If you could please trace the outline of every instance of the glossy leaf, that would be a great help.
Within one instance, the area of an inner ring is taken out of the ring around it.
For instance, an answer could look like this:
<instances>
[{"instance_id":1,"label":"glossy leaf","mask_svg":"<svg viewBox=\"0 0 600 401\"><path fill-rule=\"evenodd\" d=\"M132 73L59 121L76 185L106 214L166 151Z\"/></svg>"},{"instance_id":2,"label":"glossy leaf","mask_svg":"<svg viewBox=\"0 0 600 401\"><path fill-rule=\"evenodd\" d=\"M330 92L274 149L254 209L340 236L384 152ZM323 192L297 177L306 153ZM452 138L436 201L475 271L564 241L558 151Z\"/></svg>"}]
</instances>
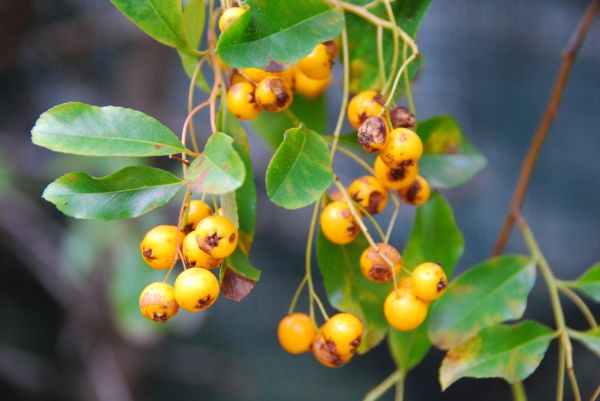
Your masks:
<instances>
[{"instance_id":1,"label":"glossy leaf","mask_svg":"<svg viewBox=\"0 0 600 401\"><path fill-rule=\"evenodd\" d=\"M183 11L183 20L187 41L192 49L198 49L200 44L203 32L205 20L205 7L204 0L190 0ZM179 55L184 69L189 78L192 79L197 64L199 60L196 55L191 55L182 50L178 50ZM209 92L210 89L201 71L197 74L196 84L199 89Z\"/></svg>"},{"instance_id":2,"label":"glossy leaf","mask_svg":"<svg viewBox=\"0 0 600 401\"><path fill-rule=\"evenodd\" d=\"M569 331L569 336L574 339L580 342L599 357L600 357L600 327L586 331L577 331L573 330Z\"/></svg>"},{"instance_id":3,"label":"glossy leaf","mask_svg":"<svg viewBox=\"0 0 600 401\"><path fill-rule=\"evenodd\" d=\"M251 264L243 250L238 246L235 252L226 259L220 273L221 289L224 295L229 298L238 302L247 296L254 287L260 278L261 272Z\"/></svg>"},{"instance_id":4,"label":"glossy leaf","mask_svg":"<svg viewBox=\"0 0 600 401\"><path fill-rule=\"evenodd\" d=\"M246 0L249 10L228 27L226 31L221 34L217 46L217 51L222 60L233 67L240 68L254 67L274 72L282 70L294 64L313 50L317 44L334 38L340 33L344 25L344 18L341 12L333 8L324 0L307 0L291 3L287 0Z\"/></svg>"},{"instance_id":5,"label":"glossy leaf","mask_svg":"<svg viewBox=\"0 0 600 401\"><path fill-rule=\"evenodd\" d=\"M454 347L477 334L483 328L505 321L521 318L525 309L528 295L535 281L536 274L535 265L530 259L523 256L505 256L491 259L467 271L451 282L444 296L432 304L430 309L429 338L433 344L442 349L449 349Z\"/></svg>"},{"instance_id":6,"label":"glossy leaf","mask_svg":"<svg viewBox=\"0 0 600 401\"><path fill-rule=\"evenodd\" d=\"M32 130L32 143L44 147L56 152L68 153L87 156L160 156L186 152L186 149L172 131L157 120L138 111L114 106L99 107L71 101L52 108L41 115Z\"/></svg>"},{"instance_id":7,"label":"glossy leaf","mask_svg":"<svg viewBox=\"0 0 600 401\"><path fill-rule=\"evenodd\" d=\"M593 299L597 302L600 302L600 262L589 269L579 278L574 282L569 284L574 288L580 290Z\"/></svg>"},{"instance_id":8,"label":"glossy leaf","mask_svg":"<svg viewBox=\"0 0 600 401\"><path fill-rule=\"evenodd\" d=\"M186 37L183 26L182 7L182 0L111 0L112 3L128 18L147 34L163 44L173 47L182 48L186 47Z\"/></svg>"},{"instance_id":9,"label":"glossy leaf","mask_svg":"<svg viewBox=\"0 0 600 401\"><path fill-rule=\"evenodd\" d=\"M241 187L244 181L246 175L243 161L233 147L233 139L229 136L221 132L215 132L209 138L206 144L204 151L199 157L195 159L187 170L186 179L187 183L198 193L222 194L233 191Z\"/></svg>"},{"instance_id":10,"label":"glossy leaf","mask_svg":"<svg viewBox=\"0 0 600 401\"><path fill-rule=\"evenodd\" d=\"M412 269L425 261L436 261L442 265L448 277L451 278L454 267L464 250L464 240L461 232L456 224L451 206L445 200L441 194L433 193L428 202L418 208L410 236L403 254L403 261L406 267ZM428 319L423 324L413 331L399 331L391 328L389 339L389 345L396 364L405 371L409 371L421 361L427 353L431 345L427 335Z\"/></svg>"},{"instance_id":11,"label":"glossy leaf","mask_svg":"<svg viewBox=\"0 0 600 401\"><path fill-rule=\"evenodd\" d=\"M322 195L332 182L333 175L328 145L320 135L304 126L290 129L285 132L283 141L275 153L269 164L266 175L266 187L268 196L277 205L290 209L301 208L314 202Z\"/></svg>"},{"instance_id":12,"label":"glossy leaf","mask_svg":"<svg viewBox=\"0 0 600 401\"><path fill-rule=\"evenodd\" d=\"M297 127L299 122L294 120L287 112L276 113L262 112L258 117L250 122L251 126L258 135L275 150L283 140L284 134L287 129ZM325 133L327 123L326 104L323 96L316 99L308 99L295 95L290 108L291 113L309 128L319 133Z\"/></svg>"},{"instance_id":13,"label":"glossy leaf","mask_svg":"<svg viewBox=\"0 0 600 401\"><path fill-rule=\"evenodd\" d=\"M183 182L179 178L168 172L157 168L142 166L131 166L112 174L101 178L96 178L84 173L77 172L66 174L49 185L43 193L43 197L57 206L64 214L77 218L100 220L126 219L139 216L168 203L183 186Z\"/></svg>"},{"instance_id":14,"label":"glossy leaf","mask_svg":"<svg viewBox=\"0 0 600 401\"><path fill-rule=\"evenodd\" d=\"M417 131L424 144L424 154L419 163L420 172L435 188L449 188L463 184L470 179L486 165L486 159L470 142L463 134L457 122L451 116L437 116L421 122L417 125Z\"/></svg>"},{"instance_id":15,"label":"glossy leaf","mask_svg":"<svg viewBox=\"0 0 600 401\"><path fill-rule=\"evenodd\" d=\"M243 126L226 108L222 108L219 113L217 120L217 128L233 139L233 147L243 161L246 173L242 186L235 191L235 198L239 223L240 237L240 243L243 249L247 252L251 246L255 232L256 224L256 211L257 199L256 188L254 180L254 174L250 154L250 149L247 136Z\"/></svg>"},{"instance_id":16,"label":"glossy leaf","mask_svg":"<svg viewBox=\"0 0 600 401\"><path fill-rule=\"evenodd\" d=\"M379 80L379 69L377 47L377 30L375 26L361 17L349 12L345 16L348 30L349 52L351 74L350 89L355 93L370 89L381 90L382 84ZM397 22L410 36L414 38L425 14L430 5L431 0L416 1L412 0L397 0L390 3ZM389 77L393 54L393 44L392 33L384 28L383 35L384 65L387 67L385 75ZM383 19L388 20L388 16L382 3L369 9L369 12L374 14ZM412 63L408 70L412 78L418 70L419 63L417 58L417 62ZM359 5L369 4L371 0L351 0L350 2ZM402 92L403 88L401 83L397 92ZM400 39L400 56L402 51L402 43Z\"/></svg>"},{"instance_id":17,"label":"glossy leaf","mask_svg":"<svg viewBox=\"0 0 600 401\"><path fill-rule=\"evenodd\" d=\"M449 350L441 365L440 372L440 383L443 390L459 379L465 377L485 378L494 377L501 377L511 383L525 379L535 371L541 362L550 343L555 336L554 332L544 325L531 321L527 321L513 326L498 325L489 327L481 331L478 335L463 343Z\"/></svg>"},{"instance_id":18,"label":"glossy leaf","mask_svg":"<svg viewBox=\"0 0 600 401\"><path fill-rule=\"evenodd\" d=\"M349 245L341 246L332 243L320 232L317 241L317 247L316 251L319 268L323 277L323 281L327 296L331 305L339 310L355 314L363 321L366 331L359 349L361 353L366 352L380 343L388 330L389 326L383 314L383 303L391 287L391 284L380 284L369 281L360 273L359 262L361 253L368 247L368 243L362 235Z\"/></svg>"}]
</instances>

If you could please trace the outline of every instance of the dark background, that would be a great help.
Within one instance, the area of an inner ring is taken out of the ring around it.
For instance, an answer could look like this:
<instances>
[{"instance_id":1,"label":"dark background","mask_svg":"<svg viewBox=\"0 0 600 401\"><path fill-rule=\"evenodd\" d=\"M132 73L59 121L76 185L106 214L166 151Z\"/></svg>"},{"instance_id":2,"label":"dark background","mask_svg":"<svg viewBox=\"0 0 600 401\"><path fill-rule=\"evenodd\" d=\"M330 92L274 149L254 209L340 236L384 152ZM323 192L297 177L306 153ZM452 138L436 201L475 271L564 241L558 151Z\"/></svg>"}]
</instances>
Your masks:
<instances>
[{"instance_id":1,"label":"dark background","mask_svg":"<svg viewBox=\"0 0 600 401\"><path fill-rule=\"evenodd\" d=\"M172 224L176 218L176 205L131 222L86 222L66 218L39 197L46 183L71 170L82 170L99 175L111 172L132 160L90 159L57 155L31 145L29 132L39 114L56 104L74 100L100 105L113 104L138 109L158 118L178 132L186 114L187 80L174 51L149 39L105 0L0 0L0 313L0 400L21 400L357 400L395 368L384 344L340 370L329 370L317 364L310 355L289 356L276 343L276 326L302 276L308 209L291 212L273 206L265 197L263 176L271 151L255 137L250 138L259 192L257 235L251 258L264 274L254 292L240 305L222 298L209 312L200 315L180 314L170 325L157 329L137 314L137 298L141 288L158 277L138 257L138 243L146 229L155 224ZM470 139L488 158L488 167L467 185L444 193L453 206L467 245L457 270L462 271L489 256L498 233L524 155L544 107L560 62L560 53L588 2L567 0L434 1L421 29L418 41L426 63L413 91L419 118L448 113L455 116ZM600 93L600 24L595 22L577 60L556 121L538 161L523 210L558 277L571 280L600 259ZM510 400L510 388L501 380L462 380L440 395L436 372L443 353L434 350L408 377L406 400ZM532 401L553 399L556 368L556 347L552 345L540 369L525 382ZM586 400L600 381L599 360L576 343L574 353L581 388ZM552 314L544 286L539 278L525 315L552 325ZM402 245L409 229L413 211L404 207L393 242ZM586 327L578 312L565 301L568 323L577 329ZM340 158L338 168L346 182L360 172ZM328 102L332 121L337 114L340 89L331 90ZM509 251L524 251L516 232L509 243ZM210 133L206 120L199 119L199 131L204 139ZM163 166L175 169L174 163L161 162Z\"/></svg>"}]
</instances>

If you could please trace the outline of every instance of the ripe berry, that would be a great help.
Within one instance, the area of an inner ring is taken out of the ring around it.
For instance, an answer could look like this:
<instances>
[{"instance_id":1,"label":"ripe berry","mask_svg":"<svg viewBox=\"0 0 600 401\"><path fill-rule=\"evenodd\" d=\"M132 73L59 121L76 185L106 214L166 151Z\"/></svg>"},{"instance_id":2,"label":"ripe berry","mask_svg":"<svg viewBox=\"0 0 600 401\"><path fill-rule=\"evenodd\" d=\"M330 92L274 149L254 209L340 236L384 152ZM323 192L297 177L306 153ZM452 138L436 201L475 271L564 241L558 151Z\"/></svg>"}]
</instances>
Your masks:
<instances>
[{"instance_id":1,"label":"ripe berry","mask_svg":"<svg viewBox=\"0 0 600 401\"><path fill-rule=\"evenodd\" d=\"M309 351L314 340L317 334L317 330L313 322L308 315L301 313L293 313L283 318L279 324L278 329L278 337L280 344L285 351L292 354L299 354Z\"/></svg>"},{"instance_id":2,"label":"ripe berry","mask_svg":"<svg viewBox=\"0 0 600 401\"><path fill-rule=\"evenodd\" d=\"M145 287L140 296L139 301L139 307L143 316L151 320L158 322L165 322L172 317L178 312L179 306L175 299L173 287L168 284L160 282L156 282Z\"/></svg>"},{"instance_id":3,"label":"ripe berry","mask_svg":"<svg viewBox=\"0 0 600 401\"><path fill-rule=\"evenodd\" d=\"M350 357L343 359L336 351L336 344L331 341L326 340L320 332L315 338L312 345L312 350L313 354L318 361L325 366L332 368L337 368L342 366L352 358L352 354Z\"/></svg>"},{"instance_id":4,"label":"ripe berry","mask_svg":"<svg viewBox=\"0 0 600 401\"><path fill-rule=\"evenodd\" d=\"M329 46L326 44L323 43L316 45L312 52L300 60L298 66L302 73L309 78L316 80L321 80L328 77L335 59L336 54L332 54L332 51L337 52L333 46Z\"/></svg>"},{"instance_id":5,"label":"ripe berry","mask_svg":"<svg viewBox=\"0 0 600 401\"><path fill-rule=\"evenodd\" d=\"M198 225L195 231L197 243L202 250L215 258L225 258L234 252L238 242L238 230L232 221L223 216L217 215L213 215L202 220Z\"/></svg>"},{"instance_id":6,"label":"ripe berry","mask_svg":"<svg viewBox=\"0 0 600 401\"><path fill-rule=\"evenodd\" d=\"M187 311L194 312L200 311L206 309L212 305L218 297L220 290L219 283L215 275L208 270L200 268L189 268L178 275L175 281L174 288L174 292L175 298L178 304Z\"/></svg>"},{"instance_id":7,"label":"ripe berry","mask_svg":"<svg viewBox=\"0 0 600 401\"><path fill-rule=\"evenodd\" d=\"M242 75L255 82L256 83L260 82L260 81L270 74L266 71L261 69L255 68L243 68L238 71L242 74Z\"/></svg>"},{"instance_id":8,"label":"ripe berry","mask_svg":"<svg viewBox=\"0 0 600 401\"><path fill-rule=\"evenodd\" d=\"M369 247L362 252L360 259L360 267L361 271L366 278L372 281L382 283L390 281L393 277L399 273L402 267L402 259L400 254L394 247L384 243L379 243L377 246L379 253L379 255L373 247ZM382 256L381 255L385 256L394 266L393 271Z\"/></svg>"},{"instance_id":9,"label":"ripe berry","mask_svg":"<svg viewBox=\"0 0 600 401\"><path fill-rule=\"evenodd\" d=\"M358 94L351 99L349 103L347 112L348 118L353 127L358 129L363 122L370 116L376 116L381 114L384 110L385 99L378 92L372 91L365 91Z\"/></svg>"},{"instance_id":10,"label":"ripe berry","mask_svg":"<svg viewBox=\"0 0 600 401\"><path fill-rule=\"evenodd\" d=\"M212 208L206 203L202 201L198 200L191 200L190 203L186 223L185 231L188 232L196 228L197 224L206 217L211 216L213 212Z\"/></svg>"},{"instance_id":11,"label":"ripe berry","mask_svg":"<svg viewBox=\"0 0 600 401\"><path fill-rule=\"evenodd\" d=\"M236 20L247 11L245 8L239 7L230 7L224 11L220 18L218 23L220 31L224 32L228 26Z\"/></svg>"},{"instance_id":12,"label":"ripe berry","mask_svg":"<svg viewBox=\"0 0 600 401\"><path fill-rule=\"evenodd\" d=\"M359 144L362 146L363 150L369 153L382 150L387 144L389 137L389 130L383 118L378 116L370 116L364 120L364 122L359 127L357 136Z\"/></svg>"},{"instance_id":13,"label":"ripe berry","mask_svg":"<svg viewBox=\"0 0 600 401\"><path fill-rule=\"evenodd\" d=\"M361 341L364 330L363 324L358 318L351 314L347 313L338 313L330 318L321 328L321 333L325 341L335 344L334 352L344 360L348 360L353 356Z\"/></svg>"},{"instance_id":14,"label":"ripe berry","mask_svg":"<svg viewBox=\"0 0 600 401\"><path fill-rule=\"evenodd\" d=\"M339 245L347 244L351 242L356 238L360 231L360 227L354 218L347 203L343 201L334 201L325 207L321 213L320 218L320 224L323 234L332 242Z\"/></svg>"},{"instance_id":15,"label":"ripe berry","mask_svg":"<svg viewBox=\"0 0 600 401\"><path fill-rule=\"evenodd\" d=\"M327 75L326 78L318 80L312 79L308 77L304 74L297 68L294 69L295 88L296 92L303 96L307 98L312 99L319 97L326 89L329 85L332 77L331 74Z\"/></svg>"},{"instance_id":16,"label":"ripe berry","mask_svg":"<svg viewBox=\"0 0 600 401\"><path fill-rule=\"evenodd\" d=\"M199 267L209 269L217 268L222 263L222 259L215 258L202 250L198 243L197 237L198 235L196 231L192 231L184 238L182 249L182 254L187 267Z\"/></svg>"},{"instance_id":17,"label":"ripe berry","mask_svg":"<svg viewBox=\"0 0 600 401\"><path fill-rule=\"evenodd\" d=\"M355 180L348 188L348 192L351 198L371 214L376 214L384 210L388 200L387 191L383 185L373 176L362 176Z\"/></svg>"},{"instance_id":18,"label":"ripe berry","mask_svg":"<svg viewBox=\"0 0 600 401\"><path fill-rule=\"evenodd\" d=\"M404 163L408 161L417 161L421 158L423 151L423 145L419 136L411 130L404 128L397 128L390 133L390 137L385 147L381 150L380 155L383 162L392 168L398 168Z\"/></svg>"},{"instance_id":19,"label":"ripe berry","mask_svg":"<svg viewBox=\"0 0 600 401\"><path fill-rule=\"evenodd\" d=\"M249 120L257 117L260 113L260 108L255 99L255 88L250 82L240 82L231 86L227 93L227 106L230 112L235 115L238 119Z\"/></svg>"},{"instance_id":20,"label":"ripe berry","mask_svg":"<svg viewBox=\"0 0 600 401\"><path fill-rule=\"evenodd\" d=\"M431 301L438 299L445 292L448 282L447 276L442 268L439 264L430 262L428 263L423 263L415 268L411 276L413 283L413 289L417 297L418 297L424 300Z\"/></svg>"},{"instance_id":21,"label":"ripe berry","mask_svg":"<svg viewBox=\"0 0 600 401\"><path fill-rule=\"evenodd\" d=\"M405 188L414 182L418 175L418 164L412 160L408 160L402 164L401 164L399 168L391 168L382 161L381 157L377 157L374 164L375 175L378 181L385 187L389 189L398 189Z\"/></svg>"},{"instance_id":22,"label":"ripe berry","mask_svg":"<svg viewBox=\"0 0 600 401\"><path fill-rule=\"evenodd\" d=\"M171 267L175 262L178 256L177 248L177 244L181 245L185 234L178 231L176 226L164 225L159 225L147 232L140 244L140 251L145 263L156 269L166 269Z\"/></svg>"},{"instance_id":23,"label":"ripe berry","mask_svg":"<svg viewBox=\"0 0 600 401\"><path fill-rule=\"evenodd\" d=\"M234 69L229 78L229 85L230 87L238 83L244 82L245 83L250 83L248 79L243 75L236 70L235 71Z\"/></svg>"},{"instance_id":24,"label":"ripe berry","mask_svg":"<svg viewBox=\"0 0 600 401\"><path fill-rule=\"evenodd\" d=\"M428 182L426 179L419 175L411 185L405 188L398 190L398 194L403 201L411 205L415 205L416 206L424 204L429 198L431 190Z\"/></svg>"},{"instance_id":25,"label":"ripe berry","mask_svg":"<svg viewBox=\"0 0 600 401\"><path fill-rule=\"evenodd\" d=\"M283 78L276 76L268 76L261 80L256 89L255 94L257 103L265 110L272 112L282 111L288 107L292 100L292 93L289 86Z\"/></svg>"},{"instance_id":26,"label":"ripe berry","mask_svg":"<svg viewBox=\"0 0 600 401\"><path fill-rule=\"evenodd\" d=\"M389 324L398 330L405 331L414 329L420 325L426 318L428 309L428 304L416 296L412 288L397 288L399 290L390 292L384 303L384 314Z\"/></svg>"},{"instance_id":27,"label":"ripe berry","mask_svg":"<svg viewBox=\"0 0 600 401\"><path fill-rule=\"evenodd\" d=\"M398 106L390 110L390 117L391 123L393 128L406 128L413 129L416 124L416 120L414 114L408 109L402 106Z\"/></svg>"}]
</instances>

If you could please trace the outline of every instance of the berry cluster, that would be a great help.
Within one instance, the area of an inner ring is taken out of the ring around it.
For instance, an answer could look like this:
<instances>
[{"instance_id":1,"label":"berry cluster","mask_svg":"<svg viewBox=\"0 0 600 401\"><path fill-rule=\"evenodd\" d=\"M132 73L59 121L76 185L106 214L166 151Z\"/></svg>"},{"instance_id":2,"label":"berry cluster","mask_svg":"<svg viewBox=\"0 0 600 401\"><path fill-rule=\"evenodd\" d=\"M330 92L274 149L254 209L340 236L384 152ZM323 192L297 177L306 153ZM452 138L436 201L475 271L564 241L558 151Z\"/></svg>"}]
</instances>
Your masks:
<instances>
[{"instance_id":1,"label":"berry cluster","mask_svg":"<svg viewBox=\"0 0 600 401\"><path fill-rule=\"evenodd\" d=\"M270 112L279 112L287 109L293 100L293 91L307 98L313 99L321 95L332 81L332 67L339 51L336 41L329 41L317 45L310 54L303 58L295 65L284 70L276 71L277 65L272 72L256 68L246 68L234 69L230 76L226 102L230 112L239 119L250 120L258 116L262 110ZM245 9L241 7L231 7L224 11L219 21L219 27L222 32L236 19L244 13Z\"/></svg>"},{"instance_id":2,"label":"berry cluster","mask_svg":"<svg viewBox=\"0 0 600 401\"><path fill-rule=\"evenodd\" d=\"M220 267L223 259L233 253L238 243L238 231L233 222L219 213L215 214L209 205L199 200L191 200L187 212L187 217L182 230L175 226L163 225L156 226L146 233L140 245L141 256L150 267L157 269L172 269L178 259L182 259L184 270L178 275L173 286L163 282L156 282L147 286L140 295L139 306L142 314L148 319L159 322L165 322L176 314L180 307L193 313L209 308L216 300L220 292L219 280L210 270Z\"/></svg>"}]
</instances>

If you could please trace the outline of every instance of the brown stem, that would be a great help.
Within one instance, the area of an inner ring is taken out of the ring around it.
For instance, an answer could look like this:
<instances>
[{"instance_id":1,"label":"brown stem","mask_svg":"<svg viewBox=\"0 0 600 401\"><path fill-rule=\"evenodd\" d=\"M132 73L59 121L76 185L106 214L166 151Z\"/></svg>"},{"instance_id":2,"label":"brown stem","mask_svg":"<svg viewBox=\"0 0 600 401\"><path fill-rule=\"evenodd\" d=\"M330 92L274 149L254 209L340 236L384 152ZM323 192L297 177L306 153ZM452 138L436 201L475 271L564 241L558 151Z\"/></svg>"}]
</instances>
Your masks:
<instances>
[{"instance_id":1,"label":"brown stem","mask_svg":"<svg viewBox=\"0 0 600 401\"><path fill-rule=\"evenodd\" d=\"M518 180L503 227L499 236L493 252L494 257L498 255L503 251L518 214L519 214L532 172L545 138L554 120L572 67L576 58L578 51L585 39L594 17L600 7L600 0L592 0L571 37L563 54L563 63L557 77L544 114L535 134L533 141L523 162Z\"/></svg>"}]
</instances>

